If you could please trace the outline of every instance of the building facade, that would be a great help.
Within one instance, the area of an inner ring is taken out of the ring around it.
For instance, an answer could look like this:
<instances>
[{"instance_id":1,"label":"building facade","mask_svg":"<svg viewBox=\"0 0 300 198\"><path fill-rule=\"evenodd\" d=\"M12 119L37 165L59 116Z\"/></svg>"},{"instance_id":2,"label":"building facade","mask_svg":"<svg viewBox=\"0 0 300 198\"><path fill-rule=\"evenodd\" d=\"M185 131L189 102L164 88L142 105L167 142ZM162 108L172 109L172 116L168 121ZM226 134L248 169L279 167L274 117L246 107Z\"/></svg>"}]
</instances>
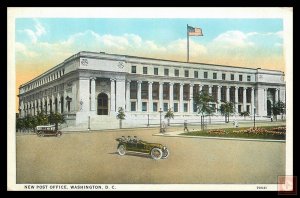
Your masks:
<instances>
[{"instance_id":1,"label":"building facade","mask_svg":"<svg viewBox=\"0 0 300 198\"><path fill-rule=\"evenodd\" d=\"M39 110L48 114L50 111L64 114L69 126L88 127L92 129L111 128L118 128L116 117L117 111L121 107L125 110L126 118L123 125L130 127L158 124L161 115L159 111L166 112L170 107L175 113L175 122L180 123L184 119L199 121L199 117L196 106L192 97L202 91L210 93L216 101L212 103L216 110L214 119L222 119L217 109L225 101L235 102L236 116L239 112L248 111L252 116L255 108L258 119L270 116L271 112L271 105L279 100L285 102L286 89L284 79L284 73L280 71L229 66L198 63L191 63L113 54L89 52L79 52L46 72L19 87L19 114L22 118L28 115L36 115Z\"/></svg>"}]
</instances>

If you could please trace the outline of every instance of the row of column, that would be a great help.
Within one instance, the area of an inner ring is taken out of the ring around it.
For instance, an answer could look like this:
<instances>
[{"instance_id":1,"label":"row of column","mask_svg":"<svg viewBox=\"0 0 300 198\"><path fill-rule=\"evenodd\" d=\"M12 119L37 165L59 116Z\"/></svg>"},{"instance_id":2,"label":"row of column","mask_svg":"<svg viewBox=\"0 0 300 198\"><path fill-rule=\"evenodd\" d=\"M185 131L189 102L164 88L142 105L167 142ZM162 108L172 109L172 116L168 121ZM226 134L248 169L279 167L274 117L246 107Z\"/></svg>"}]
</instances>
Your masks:
<instances>
[{"instance_id":1,"label":"row of column","mask_svg":"<svg viewBox=\"0 0 300 198\"><path fill-rule=\"evenodd\" d=\"M141 87L142 82L143 81L137 81L137 110L138 112L142 111ZM148 94L149 110L151 113L153 109L152 88L153 82L148 82ZM183 100L183 89L184 83L178 83L180 84L179 95L179 112L183 112L184 105ZM126 105L127 111L130 111L130 80L127 81L126 90ZM193 88L194 84L190 84L189 91L190 95L189 106L189 112L193 114L193 103L194 105L193 96ZM163 106L163 86L164 82L159 82L159 105L161 109ZM168 108L173 108L173 88L174 84L173 82L169 82L169 99L170 107ZM217 95L217 99L219 106L221 103L221 87L223 86L218 85ZM254 89L255 88L251 87L251 108L252 106L251 112L253 112L254 104ZM246 89L248 89L244 87L243 92L243 109L246 110ZM231 86L225 86L226 88L226 101L229 102L230 100L230 95L229 87ZM239 101L238 100L238 91L239 87L235 86L235 101ZM208 84L209 88L208 90L209 94L212 94L212 89L213 85L209 85ZM203 90L202 89L204 85L199 85L199 92ZM236 102L235 106L236 112L238 109L238 103Z\"/></svg>"}]
</instances>

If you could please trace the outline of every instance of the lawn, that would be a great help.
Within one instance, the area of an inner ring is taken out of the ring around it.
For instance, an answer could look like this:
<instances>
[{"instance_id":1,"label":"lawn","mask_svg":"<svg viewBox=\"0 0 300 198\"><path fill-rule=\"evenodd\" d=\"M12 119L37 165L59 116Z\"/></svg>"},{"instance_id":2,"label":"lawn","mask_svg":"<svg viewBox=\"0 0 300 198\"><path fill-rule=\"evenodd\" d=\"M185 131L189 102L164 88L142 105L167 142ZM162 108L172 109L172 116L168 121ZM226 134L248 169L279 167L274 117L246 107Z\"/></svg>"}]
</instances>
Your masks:
<instances>
[{"instance_id":1,"label":"lawn","mask_svg":"<svg viewBox=\"0 0 300 198\"><path fill-rule=\"evenodd\" d=\"M249 127L233 128L215 129L211 129L211 130L207 129L202 131L198 131L185 133L180 134L180 135L199 136L221 137L245 138L256 139L268 139L285 140L285 135L286 129L285 131L285 126L275 126L277 127L271 126L261 126L263 127L258 127L253 130L254 129Z\"/></svg>"}]
</instances>

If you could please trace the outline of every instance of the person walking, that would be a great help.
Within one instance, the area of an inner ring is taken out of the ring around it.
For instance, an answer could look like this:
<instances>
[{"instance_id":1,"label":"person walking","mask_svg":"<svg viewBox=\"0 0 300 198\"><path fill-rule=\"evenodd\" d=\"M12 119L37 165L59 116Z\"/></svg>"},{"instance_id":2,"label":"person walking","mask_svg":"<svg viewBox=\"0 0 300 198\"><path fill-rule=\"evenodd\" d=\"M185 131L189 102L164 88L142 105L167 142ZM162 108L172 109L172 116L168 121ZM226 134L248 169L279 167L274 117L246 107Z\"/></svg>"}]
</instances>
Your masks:
<instances>
[{"instance_id":1,"label":"person walking","mask_svg":"<svg viewBox=\"0 0 300 198\"><path fill-rule=\"evenodd\" d=\"M187 120L184 120L184 133L185 131L189 132L187 125L188 125Z\"/></svg>"}]
</instances>

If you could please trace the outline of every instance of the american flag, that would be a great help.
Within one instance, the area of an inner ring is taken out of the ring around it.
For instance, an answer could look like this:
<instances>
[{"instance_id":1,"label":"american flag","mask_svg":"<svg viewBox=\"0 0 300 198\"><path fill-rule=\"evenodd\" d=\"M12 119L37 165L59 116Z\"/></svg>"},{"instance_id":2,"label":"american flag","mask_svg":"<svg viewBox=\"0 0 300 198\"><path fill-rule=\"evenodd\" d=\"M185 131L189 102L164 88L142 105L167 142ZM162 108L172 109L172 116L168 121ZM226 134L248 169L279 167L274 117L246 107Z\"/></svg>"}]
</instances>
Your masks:
<instances>
[{"instance_id":1,"label":"american flag","mask_svg":"<svg viewBox=\"0 0 300 198\"><path fill-rule=\"evenodd\" d=\"M202 29L200 28L196 28L189 26L187 26L188 35L191 36L203 36Z\"/></svg>"}]
</instances>

